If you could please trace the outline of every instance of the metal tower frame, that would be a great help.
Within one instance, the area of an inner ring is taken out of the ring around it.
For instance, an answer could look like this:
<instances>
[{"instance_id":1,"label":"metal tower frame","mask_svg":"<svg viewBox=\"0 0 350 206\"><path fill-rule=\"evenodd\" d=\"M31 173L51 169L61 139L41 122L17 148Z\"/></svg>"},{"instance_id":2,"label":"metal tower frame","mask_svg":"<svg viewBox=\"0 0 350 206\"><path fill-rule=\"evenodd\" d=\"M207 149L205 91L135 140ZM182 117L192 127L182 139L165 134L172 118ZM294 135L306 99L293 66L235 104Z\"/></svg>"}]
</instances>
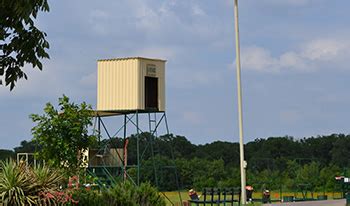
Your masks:
<instances>
[{"instance_id":1,"label":"metal tower frame","mask_svg":"<svg viewBox=\"0 0 350 206\"><path fill-rule=\"evenodd\" d=\"M136 185L140 185L140 179L142 163L145 153L149 150L151 154L153 168L154 182L157 187L159 187L159 175L155 157L155 138L158 138L158 130L163 123L165 127L165 135L170 135L166 113L158 111L151 111L137 110L135 111L108 111L110 112L98 111L94 112L95 121L94 126L94 130L98 135L99 143L103 139L101 133L102 130L107 136L107 138L111 140L112 138L123 137L123 142L122 155L117 152L117 161L122 162L121 166L117 166L121 172L116 176L121 176L124 181L128 179ZM128 143L128 135L127 131L131 128L136 129L136 151L137 160L136 165L127 165L126 156L126 146ZM117 129L113 135L104 122L105 117L115 117L122 118L123 124ZM175 164L174 152L171 146L169 146L169 150L173 164L165 167L168 168L172 168L174 171L175 179L180 201L182 203L178 173ZM140 144L140 134L144 133L149 131L150 137L142 150ZM140 117L146 115L147 115L148 123L147 131L142 129L140 125ZM111 182L114 182L115 175L112 174L105 166L101 166L103 171L107 174ZM128 172L127 168L136 168L136 177L134 180ZM103 151L109 145L105 145L98 151ZM174 205L164 193L162 194ZM122 131L123 135L119 135Z\"/></svg>"}]
</instances>

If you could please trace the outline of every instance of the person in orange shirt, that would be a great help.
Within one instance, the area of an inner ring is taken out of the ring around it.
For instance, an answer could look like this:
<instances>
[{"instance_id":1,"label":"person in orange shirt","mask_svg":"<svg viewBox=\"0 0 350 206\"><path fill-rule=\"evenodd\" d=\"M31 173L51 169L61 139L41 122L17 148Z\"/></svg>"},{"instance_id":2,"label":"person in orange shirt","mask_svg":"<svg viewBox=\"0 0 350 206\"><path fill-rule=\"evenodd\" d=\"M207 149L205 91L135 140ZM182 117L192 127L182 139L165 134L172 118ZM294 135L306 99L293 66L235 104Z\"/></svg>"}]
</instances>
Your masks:
<instances>
[{"instance_id":1,"label":"person in orange shirt","mask_svg":"<svg viewBox=\"0 0 350 206\"><path fill-rule=\"evenodd\" d=\"M189 195L192 201L193 200L199 200L200 196L201 195L198 195L196 191L194 189L190 189L189 191Z\"/></svg>"}]
</instances>

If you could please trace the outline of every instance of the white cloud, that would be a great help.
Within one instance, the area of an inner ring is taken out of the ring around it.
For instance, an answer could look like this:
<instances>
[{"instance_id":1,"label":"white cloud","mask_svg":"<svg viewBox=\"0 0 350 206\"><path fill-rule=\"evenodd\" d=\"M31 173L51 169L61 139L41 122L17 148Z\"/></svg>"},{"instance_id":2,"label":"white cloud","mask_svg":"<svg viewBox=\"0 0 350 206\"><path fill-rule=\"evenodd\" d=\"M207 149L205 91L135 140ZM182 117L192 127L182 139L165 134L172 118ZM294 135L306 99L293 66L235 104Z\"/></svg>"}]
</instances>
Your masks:
<instances>
[{"instance_id":1,"label":"white cloud","mask_svg":"<svg viewBox=\"0 0 350 206\"><path fill-rule=\"evenodd\" d=\"M168 75L169 79L168 84L169 82L170 87L174 88L185 89L190 89L204 87L211 87L215 85L220 83L223 78L223 76L222 72L214 70L197 70L188 68L184 68L180 69L181 68L174 70L168 70Z\"/></svg>"},{"instance_id":2,"label":"white cloud","mask_svg":"<svg viewBox=\"0 0 350 206\"><path fill-rule=\"evenodd\" d=\"M93 32L99 35L106 35L110 32L111 28L108 25L108 23L111 17L110 14L105 11L99 10L94 10L90 12L89 17L89 23Z\"/></svg>"},{"instance_id":3,"label":"white cloud","mask_svg":"<svg viewBox=\"0 0 350 206\"><path fill-rule=\"evenodd\" d=\"M223 21L217 16L207 13L206 4L202 2L190 1L165 1L161 3L155 4L142 0L135 0L127 3L133 17L130 22L136 29L136 33L141 34L140 39L146 40L155 39L159 42L169 44L173 44L185 46L193 45L199 43L200 45L207 44L211 45L223 38L223 34L227 33L233 29L223 25Z\"/></svg>"},{"instance_id":4,"label":"white cloud","mask_svg":"<svg viewBox=\"0 0 350 206\"><path fill-rule=\"evenodd\" d=\"M324 39L320 38L307 42L301 46L295 51L288 51L274 57L269 50L265 48L254 46L243 48L241 54L242 67L245 69L262 72L277 72L285 70L304 71L315 71L332 66L332 69L341 69L350 63L349 54L350 56L350 40L346 39Z\"/></svg>"},{"instance_id":5,"label":"white cloud","mask_svg":"<svg viewBox=\"0 0 350 206\"><path fill-rule=\"evenodd\" d=\"M110 16L110 14L105 11L97 9L95 11L94 9L91 13L90 11L90 16L95 19L108 19Z\"/></svg>"},{"instance_id":6,"label":"white cloud","mask_svg":"<svg viewBox=\"0 0 350 206\"><path fill-rule=\"evenodd\" d=\"M315 0L262 0L262 3L265 4L281 5L294 6L303 6L307 5Z\"/></svg>"},{"instance_id":7,"label":"white cloud","mask_svg":"<svg viewBox=\"0 0 350 206\"><path fill-rule=\"evenodd\" d=\"M91 88L95 88L97 84L97 72L93 72L93 73L83 76L79 81L80 85L84 86L85 87Z\"/></svg>"},{"instance_id":8,"label":"white cloud","mask_svg":"<svg viewBox=\"0 0 350 206\"><path fill-rule=\"evenodd\" d=\"M338 57L339 56L341 52L349 52L350 49L347 47L349 46L349 42L348 41L342 42L341 40L329 39L317 39L308 43L304 46L303 51L301 55L306 58L314 61L315 60L320 60L324 61L327 60L332 60Z\"/></svg>"},{"instance_id":9,"label":"white cloud","mask_svg":"<svg viewBox=\"0 0 350 206\"><path fill-rule=\"evenodd\" d=\"M292 69L301 71L310 69L310 67L308 67L304 60L298 53L292 51L284 53L280 56L277 68L281 69L284 68Z\"/></svg>"},{"instance_id":10,"label":"white cloud","mask_svg":"<svg viewBox=\"0 0 350 206\"><path fill-rule=\"evenodd\" d=\"M48 96L52 96L57 95L60 85L57 77L61 75L54 70L54 66L48 63L46 63L42 71L35 69L31 68L31 66L24 66L23 71L28 75L28 80L22 79L18 80L15 87L13 91L9 91L9 87L5 87L0 89L0 96L3 96L5 98L16 98L33 97ZM61 85L61 87L65 85Z\"/></svg>"},{"instance_id":11,"label":"white cloud","mask_svg":"<svg viewBox=\"0 0 350 206\"><path fill-rule=\"evenodd\" d=\"M199 5L195 4L196 5L193 5L192 9L193 15L199 16L203 16L207 14L205 12Z\"/></svg>"},{"instance_id":12,"label":"white cloud","mask_svg":"<svg viewBox=\"0 0 350 206\"><path fill-rule=\"evenodd\" d=\"M160 28L161 21L161 17L160 13L156 12L153 8L150 7L145 4L140 4L143 5L137 8L136 9L136 17L138 20L138 25L143 28L146 29L154 30L158 31Z\"/></svg>"},{"instance_id":13,"label":"white cloud","mask_svg":"<svg viewBox=\"0 0 350 206\"><path fill-rule=\"evenodd\" d=\"M8 98L13 99L23 98L32 99L38 98L55 99L63 94L66 94L70 96L85 96L87 87L91 88L92 83L96 85L96 79L88 86L88 81L93 79L93 74L81 77L77 71L75 65L71 65L63 60L55 59L47 60L43 62L44 66L42 71L38 70L37 68L33 69L30 65L26 65L23 69L26 73L28 77L28 80L20 79L13 91L9 92L9 88L0 88L0 97Z\"/></svg>"},{"instance_id":14,"label":"white cloud","mask_svg":"<svg viewBox=\"0 0 350 206\"><path fill-rule=\"evenodd\" d=\"M301 116L300 112L293 110L284 110L286 111L282 111L279 113L280 119L283 122L289 124L297 123L301 118Z\"/></svg>"},{"instance_id":15,"label":"white cloud","mask_svg":"<svg viewBox=\"0 0 350 206\"><path fill-rule=\"evenodd\" d=\"M192 125L198 125L202 123L204 118L198 113L191 111L187 111L183 113L183 117L184 121L185 121L191 124Z\"/></svg>"},{"instance_id":16,"label":"white cloud","mask_svg":"<svg viewBox=\"0 0 350 206\"><path fill-rule=\"evenodd\" d=\"M164 60L174 59L176 56L178 52L179 51L175 48L169 47L148 47L148 48L137 50L135 50L128 53L130 53L129 56L141 56L149 58L166 59Z\"/></svg>"},{"instance_id":17,"label":"white cloud","mask_svg":"<svg viewBox=\"0 0 350 206\"><path fill-rule=\"evenodd\" d=\"M270 71L275 71L277 68L278 60L273 58L269 50L259 47L254 46L252 47L243 48L241 53L242 53L241 61L244 68L251 69L259 71L269 70Z\"/></svg>"},{"instance_id":18,"label":"white cloud","mask_svg":"<svg viewBox=\"0 0 350 206\"><path fill-rule=\"evenodd\" d=\"M345 102L349 102L349 97L345 95L341 94L334 92L336 93L329 93L323 94L319 96L319 101L322 102L333 104L344 102L345 104Z\"/></svg>"}]
</instances>

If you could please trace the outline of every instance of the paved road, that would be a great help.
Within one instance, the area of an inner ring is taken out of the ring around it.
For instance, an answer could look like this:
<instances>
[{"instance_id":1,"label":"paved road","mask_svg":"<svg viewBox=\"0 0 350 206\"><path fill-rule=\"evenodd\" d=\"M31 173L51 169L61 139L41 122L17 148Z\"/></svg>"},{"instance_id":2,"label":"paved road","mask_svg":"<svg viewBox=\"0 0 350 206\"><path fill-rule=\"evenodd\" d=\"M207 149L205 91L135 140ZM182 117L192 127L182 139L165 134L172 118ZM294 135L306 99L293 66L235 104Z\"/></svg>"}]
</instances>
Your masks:
<instances>
[{"instance_id":1,"label":"paved road","mask_svg":"<svg viewBox=\"0 0 350 206\"><path fill-rule=\"evenodd\" d=\"M344 199L340 199L342 200L334 200L316 201L312 201L298 202L282 203L264 204L264 206L345 206L346 204L346 200Z\"/></svg>"}]
</instances>

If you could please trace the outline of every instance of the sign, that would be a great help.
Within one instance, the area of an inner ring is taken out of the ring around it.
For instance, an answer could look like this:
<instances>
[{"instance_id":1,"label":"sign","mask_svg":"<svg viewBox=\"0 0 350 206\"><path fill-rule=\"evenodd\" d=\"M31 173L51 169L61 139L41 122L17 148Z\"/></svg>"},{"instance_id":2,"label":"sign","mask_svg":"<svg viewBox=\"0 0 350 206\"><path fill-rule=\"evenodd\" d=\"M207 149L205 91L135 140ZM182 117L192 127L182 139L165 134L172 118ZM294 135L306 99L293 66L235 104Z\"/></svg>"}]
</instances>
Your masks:
<instances>
[{"instance_id":1,"label":"sign","mask_svg":"<svg viewBox=\"0 0 350 206\"><path fill-rule=\"evenodd\" d=\"M150 76L155 77L156 75L156 65L151 64L147 64L146 73L147 76Z\"/></svg>"}]
</instances>

